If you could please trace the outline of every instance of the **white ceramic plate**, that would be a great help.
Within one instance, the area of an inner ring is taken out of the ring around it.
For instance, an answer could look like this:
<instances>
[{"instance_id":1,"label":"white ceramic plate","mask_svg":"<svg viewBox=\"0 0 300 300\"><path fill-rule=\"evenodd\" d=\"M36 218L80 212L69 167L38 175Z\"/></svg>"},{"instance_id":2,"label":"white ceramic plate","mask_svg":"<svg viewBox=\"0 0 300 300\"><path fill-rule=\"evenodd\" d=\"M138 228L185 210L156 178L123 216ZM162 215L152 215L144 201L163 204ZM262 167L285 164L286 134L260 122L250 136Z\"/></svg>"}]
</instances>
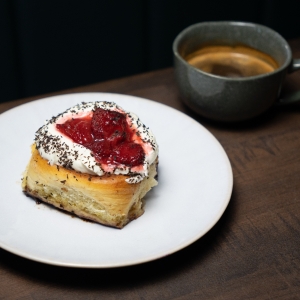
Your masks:
<instances>
[{"instance_id":1,"label":"white ceramic plate","mask_svg":"<svg viewBox=\"0 0 300 300\"><path fill-rule=\"evenodd\" d=\"M0 179L0 247L23 257L45 263L62 266L96 268L106 268L133 265L157 259L175 252L194 242L212 228L222 215L228 204L232 190L232 170L227 156L219 142L201 125L189 117L167 106L148 100L126 95L98 93L85 93L56 96L36 101L15 108L0 115L0 162L1 166ZM159 184L146 195L145 214L121 230L107 227L76 218L44 204L37 205L35 201L25 196L21 190L21 178L30 156L30 146L33 141L35 131L49 118L82 101L104 101L102 100L115 102L128 111L135 112L147 126L151 128L160 146L159 161Z\"/></svg>"}]
</instances>

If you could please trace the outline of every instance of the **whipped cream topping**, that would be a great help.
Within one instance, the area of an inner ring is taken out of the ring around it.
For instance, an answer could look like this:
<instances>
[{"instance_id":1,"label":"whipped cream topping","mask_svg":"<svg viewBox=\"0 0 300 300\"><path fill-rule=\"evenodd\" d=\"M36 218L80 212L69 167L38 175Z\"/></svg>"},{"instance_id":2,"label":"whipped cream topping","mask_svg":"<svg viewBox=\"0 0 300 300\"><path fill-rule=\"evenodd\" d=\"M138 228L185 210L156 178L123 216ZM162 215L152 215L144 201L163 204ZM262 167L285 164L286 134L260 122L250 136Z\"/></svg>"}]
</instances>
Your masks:
<instances>
[{"instance_id":1,"label":"whipped cream topping","mask_svg":"<svg viewBox=\"0 0 300 300\"><path fill-rule=\"evenodd\" d=\"M131 176L125 180L129 183L135 183L140 182L143 178L148 176L149 167L156 159L158 155L158 146L154 136L150 129L144 125L136 115L130 112L125 111L115 103L102 101L103 102L84 102L68 109L64 112L48 120L35 134L35 140L36 146L41 156L48 161L49 165L56 165L75 170L82 173L101 176L106 174L127 175ZM112 164L102 164L96 161L91 150L81 145L76 143L71 139L57 130L56 124L62 124L71 119L82 118L92 114L98 108L115 111L126 114L126 120L129 126L136 131L134 142L138 143L142 146L145 153L144 161L142 165L133 167L129 167L121 164L116 165Z\"/></svg>"}]
</instances>

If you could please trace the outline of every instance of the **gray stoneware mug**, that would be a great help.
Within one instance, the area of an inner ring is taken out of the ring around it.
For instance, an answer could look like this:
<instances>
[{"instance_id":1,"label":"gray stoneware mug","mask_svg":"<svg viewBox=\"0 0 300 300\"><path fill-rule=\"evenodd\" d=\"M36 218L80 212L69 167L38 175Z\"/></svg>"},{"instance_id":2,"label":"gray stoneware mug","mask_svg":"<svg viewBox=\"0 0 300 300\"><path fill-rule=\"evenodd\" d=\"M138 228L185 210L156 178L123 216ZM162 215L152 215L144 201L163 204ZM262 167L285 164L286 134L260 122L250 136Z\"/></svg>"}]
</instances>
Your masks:
<instances>
[{"instance_id":1,"label":"gray stoneware mug","mask_svg":"<svg viewBox=\"0 0 300 300\"><path fill-rule=\"evenodd\" d=\"M269 28L258 24L239 22L221 21L223 22L205 22L196 24L189 27L182 31L176 38L173 44L174 62L175 74L183 102L197 113L207 118L219 121L235 122L249 119L259 115L275 104L284 103L295 102L295 97L284 99L279 98L281 89L286 73L300 69L300 60L292 59L291 49L285 39L276 32ZM273 71L263 74L245 77L227 77L209 73L193 66L185 60L191 55L207 45L212 46L225 46L235 47L239 45L248 47L258 50L274 59L278 66Z\"/></svg>"}]
</instances>

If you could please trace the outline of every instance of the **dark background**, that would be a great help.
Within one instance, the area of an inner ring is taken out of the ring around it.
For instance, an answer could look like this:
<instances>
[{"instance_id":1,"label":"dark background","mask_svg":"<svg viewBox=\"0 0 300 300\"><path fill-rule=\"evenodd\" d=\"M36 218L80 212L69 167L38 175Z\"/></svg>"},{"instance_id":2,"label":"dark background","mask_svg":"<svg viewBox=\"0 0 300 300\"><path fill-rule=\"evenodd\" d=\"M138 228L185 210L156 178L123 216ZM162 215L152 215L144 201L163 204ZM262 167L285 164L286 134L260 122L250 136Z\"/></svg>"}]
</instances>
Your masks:
<instances>
[{"instance_id":1,"label":"dark background","mask_svg":"<svg viewBox=\"0 0 300 300\"><path fill-rule=\"evenodd\" d=\"M0 65L1 85L0 102L46 93L153 70L172 66L172 43L177 34L186 27L192 24L203 21L226 20L248 21L266 25L276 30L287 39L292 39L300 36L300 22L299 13L300 1L266 0L254 0L250 1L234 0L211 0L207 1L187 0L102 0L71 1L62 0L0 0Z\"/></svg>"}]
</instances>

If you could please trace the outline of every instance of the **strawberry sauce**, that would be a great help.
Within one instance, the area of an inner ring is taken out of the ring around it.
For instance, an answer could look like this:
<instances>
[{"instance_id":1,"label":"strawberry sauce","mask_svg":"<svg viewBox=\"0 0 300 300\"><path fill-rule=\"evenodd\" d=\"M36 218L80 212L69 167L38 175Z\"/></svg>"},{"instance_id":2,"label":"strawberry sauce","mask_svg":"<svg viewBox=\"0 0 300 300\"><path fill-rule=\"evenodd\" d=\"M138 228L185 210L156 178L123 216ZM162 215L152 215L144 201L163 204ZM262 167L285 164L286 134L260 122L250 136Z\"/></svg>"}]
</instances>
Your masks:
<instances>
[{"instance_id":1,"label":"strawberry sauce","mask_svg":"<svg viewBox=\"0 0 300 300\"><path fill-rule=\"evenodd\" d=\"M140 144L133 141L137 139L136 131L129 126L126 120L126 115L115 111L105 110L101 108L97 108L92 115L81 118L71 119L62 124L55 124L58 131L72 139L76 143L80 144L91 150L94 155L96 160L102 164L121 164L130 167L134 167L143 164L145 156L144 150Z\"/></svg>"}]
</instances>

